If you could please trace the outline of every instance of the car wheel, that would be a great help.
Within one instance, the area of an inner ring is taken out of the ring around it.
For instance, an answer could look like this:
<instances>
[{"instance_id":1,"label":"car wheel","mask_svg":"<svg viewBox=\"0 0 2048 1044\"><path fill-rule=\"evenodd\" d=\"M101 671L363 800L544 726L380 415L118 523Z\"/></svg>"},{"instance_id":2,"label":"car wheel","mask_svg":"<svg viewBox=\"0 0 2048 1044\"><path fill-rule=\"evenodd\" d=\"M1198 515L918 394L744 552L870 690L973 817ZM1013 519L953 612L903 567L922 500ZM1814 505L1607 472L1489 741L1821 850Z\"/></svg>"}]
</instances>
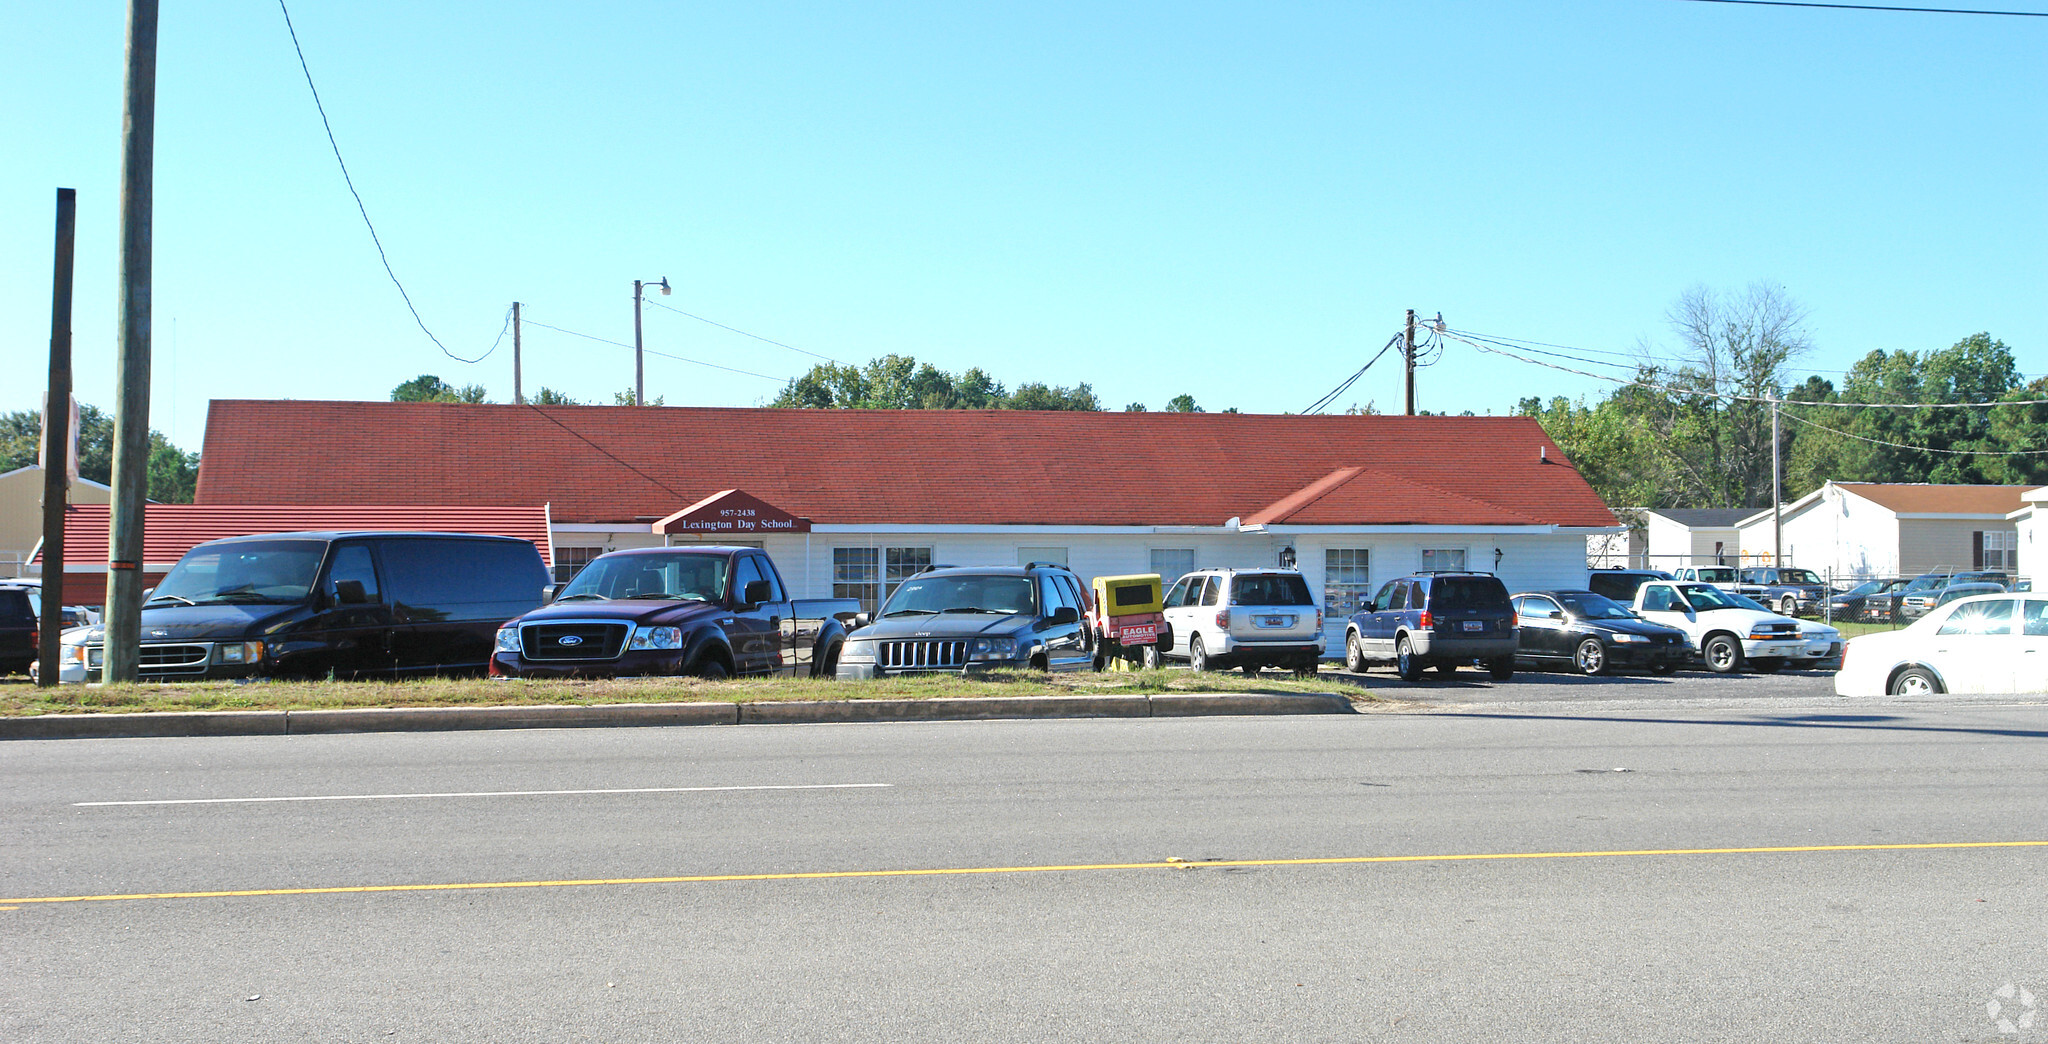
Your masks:
<instances>
[{"instance_id":1,"label":"car wheel","mask_svg":"<svg viewBox=\"0 0 2048 1044\"><path fill-rule=\"evenodd\" d=\"M1209 659L1201 639L1199 635L1192 635L1190 639L1189 656L1191 670L1198 672L1205 672L1211 670Z\"/></svg>"},{"instance_id":2,"label":"car wheel","mask_svg":"<svg viewBox=\"0 0 2048 1044\"><path fill-rule=\"evenodd\" d=\"M1141 646L1140 659L1143 668L1150 670L1161 669L1164 664L1161 646L1157 643Z\"/></svg>"},{"instance_id":3,"label":"car wheel","mask_svg":"<svg viewBox=\"0 0 2048 1044\"><path fill-rule=\"evenodd\" d=\"M1409 637L1403 636L1397 640L1396 659L1396 667L1398 676L1406 681L1413 682L1420 679L1426 667L1413 654Z\"/></svg>"},{"instance_id":4,"label":"car wheel","mask_svg":"<svg viewBox=\"0 0 2048 1044\"><path fill-rule=\"evenodd\" d=\"M829 680L836 679L836 672L842 647L841 643L835 643L828 650L825 656L818 665L814 676Z\"/></svg>"},{"instance_id":5,"label":"car wheel","mask_svg":"<svg viewBox=\"0 0 2048 1044\"><path fill-rule=\"evenodd\" d=\"M1744 658L1739 643L1731 635L1717 634L1710 638L1703 647L1702 655L1708 668L1716 673L1733 673L1742 667Z\"/></svg>"},{"instance_id":6,"label":"car wheel","mask_svg":"<svg viewBox=\"0 0 2048 1044\"><path fill-rule=\"evenodd\" d=\"M1512 657L1498 660L1489 661L1486 666L1493 681L1507 681L1512 679L1514 672L1514 662Z\"/></svg>"},{"instance_id":7,"label":"car wheel","mask_svg":"<svg viewBox=\"0 0 2048 1044\"><path fill-rule=\"evenodd\" d=\"M1772 674L1781 671L1786 665L1786 661L1781 658L1758 658L1750 661L1750 665L1759 673Z\"/></svg>"},{"instance_id":8,"label":"car wheel","mask_svg":"<svg viewBox=\"0 0 2048 1044\"><path fill-rule=\"evenodd\" d=\"M1347 633L1345 663L1346 669L1354 673L1364 673L1367 668L1359 635L1355 631Z\"/></svg>"},{"instance_id":9,"label":"car wheel","mask_svg":"<svg viewBox=\"0 0 2048 1044\"><path fill-rule=\"evenodd\" d=\"M1594 676L1605 674L1610 667L1604 644L1597 638L1586 638L1575 650L1574 665L1583 675Z\"/></svg>"},{"instance_id":10,"label":"car wheel","mask_svg":"<svg viewBox=\"0 0 2048 1044\"><path fill-rule=\"evenodd\" d=\"M722 680L728 678L730 674L723 662L714 657L705 657L694 664L686 673L708 680Z\"/></svg>"},{"instance_id":11,"label":"car wheel","mask_svg":"<svg viewBox=\"0 0 2048 1044\"><path fill-rule=\"evenodd\" d=\"M1779 609L1782 616L1792 617L1796 616L1797 606L1797 601L1794 595L1786 595L1781 598Z\"/></svg>"},{"instance_id":12,"label":"car wheel","mask_svg":"<svg viewBox=\"0 0 2048 1044\"><path fill-rule=\"evenodd\" d=\"M1940 682L1931 672L1924 668L1914 667L1902 672L1891 682L1888 691L1890 695L1920 696L1941 694L1945 691Z\"/></svg>"}]
</instances>

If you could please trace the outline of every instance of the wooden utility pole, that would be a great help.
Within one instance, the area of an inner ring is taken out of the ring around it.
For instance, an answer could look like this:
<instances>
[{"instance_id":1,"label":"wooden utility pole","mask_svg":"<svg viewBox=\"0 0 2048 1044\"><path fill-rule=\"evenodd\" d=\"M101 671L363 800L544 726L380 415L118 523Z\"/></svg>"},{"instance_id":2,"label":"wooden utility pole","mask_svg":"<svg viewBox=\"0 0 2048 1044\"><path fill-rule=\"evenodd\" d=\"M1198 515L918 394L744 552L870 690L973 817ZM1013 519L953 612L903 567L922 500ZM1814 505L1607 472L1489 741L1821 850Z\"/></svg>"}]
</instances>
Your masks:
<instances>
[{"instance_id":1,"label":"wooden utility pole","mask_svg":"<svg viewBox=\"0 0 2048 1044\"><path fill-rule=\"evenodd\" d=\"M44 509L43 520L43 591L39 628L39 686L50 687L58 683L64 596L64 519L69 487L72 391L71 326L75 224L75 189L59 188L57 194L50 356L43 426Z\"/></svg>"},{"instance_id":2,"label":"wooden utility pole","mask_svg":"<svg viewBox=\"0 0 2048 1044\"><path fill-rule=\"evenodd\" d=\"M521 381L521 353L520 302L514 302L512 306L512 330L514 342L513 354L514 366L514 404L524 405Z\"/></svg>"},{"instance_id":3,"label":"wooden utility pole","mask_svg":"<svg viewBox=\"0 0 2048 1044\"><path fill-rule=\"evenodd\" d=\"M1416 362L1415 313L1413 309L1407 309L1406 315L1404 347L1405 379L1405 415L1414 416L1416 412L1415 405L1415 374Z\"/></svg>"},{"instance_id":4,"label":"wooden utility pole","mask_svg":"<svg viewBox=\"0 0 2048 1044\"><path fill-rule=\"evenodd\" d=\"M105 599L103 681L131 682L137 679L140 650L140 610L149 426L152 268L153 144L158 14L157 0L131 0L123 142L119 339L108 575Z\"/></svg>"},{"instance_id":5,"label":"wooden utility pole","mask_svg":"<svg viewBox=\"0 0 2048 1044\"><path fill-rule=\"evenodd\" d=\"M1781 528L1782 516L1782 500L1780 478L1781 469L1780 460L1779 402L1772 399L1772 481L1774 546L1772 566L1782 568L1785 564L1782 557L1783 544Z\"/></svg>"}]
</instances>

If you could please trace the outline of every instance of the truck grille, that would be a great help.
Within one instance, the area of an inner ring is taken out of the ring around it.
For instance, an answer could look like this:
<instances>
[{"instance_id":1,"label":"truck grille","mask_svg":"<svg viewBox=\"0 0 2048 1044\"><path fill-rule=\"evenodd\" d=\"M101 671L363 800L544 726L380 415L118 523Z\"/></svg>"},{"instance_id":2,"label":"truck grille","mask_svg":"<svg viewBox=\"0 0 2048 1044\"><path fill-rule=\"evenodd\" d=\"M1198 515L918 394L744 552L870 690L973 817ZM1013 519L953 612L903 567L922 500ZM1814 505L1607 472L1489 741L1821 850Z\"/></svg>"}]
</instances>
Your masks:
<instances>
[{"instance_id":1,"label":"truck grille","mask_svg":"<svg viewBox=\"0 0 2048 1044\"><path fill-rule=\"evenodd\" d=\"M569 621L530 625L521 628L521 640L524 658L531 661L614 659L622 654L630 629L625 623Z\"/></svg>"},{"instance_id":2,"label":"truck grille","mask_svg":"<svg viewBox=\"0 0 2048 1044\"><path fill-rule=\"evenodd\" d=\"M878 666L887 669L959 669L966 664L968 641L955 639L950 640L901 640L880 642L878 650Z\"/></svg>"},{"instance_id":3,"label":"truck grille","mask_svg":"<svg viewBox=\"0 0 2048 1044\"><path fill-rule=\"evenodd\" d=\"M145 644L140 647L137 673L151 675L190 674L204 673L211 653L211 647L206 644Z\"/></svg>"}]
</instances>

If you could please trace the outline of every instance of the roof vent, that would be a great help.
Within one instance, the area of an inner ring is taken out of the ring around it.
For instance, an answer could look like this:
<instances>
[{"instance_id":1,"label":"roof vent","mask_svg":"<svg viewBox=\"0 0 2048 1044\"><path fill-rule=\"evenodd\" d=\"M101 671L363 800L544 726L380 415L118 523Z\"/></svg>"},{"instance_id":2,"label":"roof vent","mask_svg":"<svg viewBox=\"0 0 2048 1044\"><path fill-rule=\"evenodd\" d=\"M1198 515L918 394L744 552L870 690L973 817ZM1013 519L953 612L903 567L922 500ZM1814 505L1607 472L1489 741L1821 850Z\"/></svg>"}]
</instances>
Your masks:
<instances>
[{"instance_id":1,"label":"roof vent","mask_svg":"<svg viewBox=\"0 0 2048 1044\"><path fill-rule=\"evenodd\" d=\"M1547 445L1539 445L1539 463L1547 463Z\"/></svg>"}]
</instances>

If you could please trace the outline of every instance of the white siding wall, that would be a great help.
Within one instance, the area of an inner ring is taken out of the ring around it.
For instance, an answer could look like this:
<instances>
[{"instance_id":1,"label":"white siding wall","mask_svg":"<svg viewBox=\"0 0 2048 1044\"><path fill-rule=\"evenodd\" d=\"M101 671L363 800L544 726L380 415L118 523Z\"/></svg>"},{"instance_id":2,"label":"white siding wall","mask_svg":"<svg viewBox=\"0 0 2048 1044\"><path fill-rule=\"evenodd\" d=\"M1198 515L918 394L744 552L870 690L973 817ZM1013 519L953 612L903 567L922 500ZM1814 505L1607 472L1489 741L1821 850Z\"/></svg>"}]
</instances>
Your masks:
<instances>
[{"instance_id":1,"label":"white siding wall","mask_svg":"<svg viewBox=\"0 0 2048 1044\"><path fill-rule=\"evenodd\" d=\"M2026 502L2033 510L2019 519L2016 524L2018 542L2017 553L2016 575L2023 577L2042 577L2048 570L2048 547L2037 541L2048 536L2048 527L2043 527L2044 515L2048 515L2048 498Z\"/></svg>"}]
</instances>

